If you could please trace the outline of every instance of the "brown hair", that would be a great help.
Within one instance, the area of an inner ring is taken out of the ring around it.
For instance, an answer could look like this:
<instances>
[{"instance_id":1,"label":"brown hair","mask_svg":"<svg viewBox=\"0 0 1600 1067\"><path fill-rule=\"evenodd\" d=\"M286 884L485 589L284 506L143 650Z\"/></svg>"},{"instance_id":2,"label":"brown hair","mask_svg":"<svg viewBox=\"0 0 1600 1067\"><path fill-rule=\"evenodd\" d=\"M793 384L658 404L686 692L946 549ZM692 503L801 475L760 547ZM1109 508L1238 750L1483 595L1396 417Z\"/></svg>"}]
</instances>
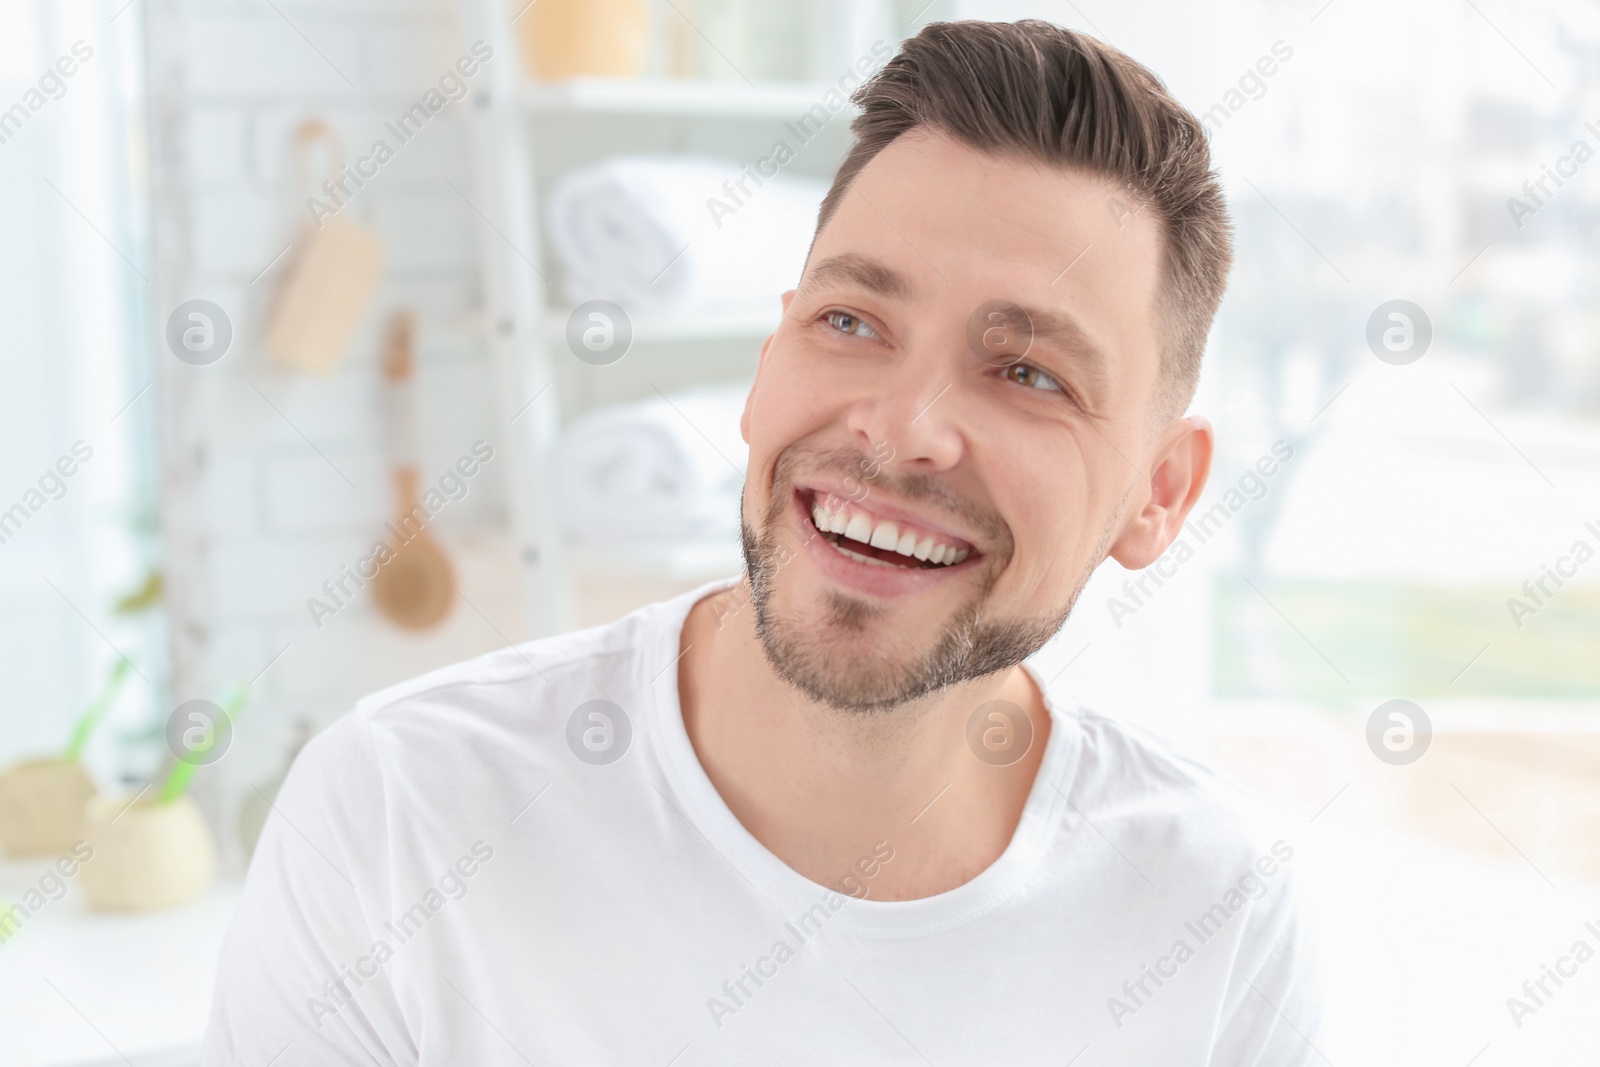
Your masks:
<instances>
[{"instance_id":1,"label":"brown hair","mask_svg":"<svg viewBox=\"0 0 1600 1067\"><path fill-rule=\"evenodd\" d=\"M1193 396L1207 334L1224 291L1232 254L1231 228L1202 127L1148 69L1097 39L1038 20L1010 23L967 21L929 24L851 97L862 111L852 122L854 142L820 208L818 231L827 223L861 169L900 135L919 127L935 130L979 150L1000 154L1019 154L1107 178L1154 212L1164 229L1166 294L1158 314L1165 345L1162 355L1163 413L1181 414Z\"/></svg>"}]
</instances>

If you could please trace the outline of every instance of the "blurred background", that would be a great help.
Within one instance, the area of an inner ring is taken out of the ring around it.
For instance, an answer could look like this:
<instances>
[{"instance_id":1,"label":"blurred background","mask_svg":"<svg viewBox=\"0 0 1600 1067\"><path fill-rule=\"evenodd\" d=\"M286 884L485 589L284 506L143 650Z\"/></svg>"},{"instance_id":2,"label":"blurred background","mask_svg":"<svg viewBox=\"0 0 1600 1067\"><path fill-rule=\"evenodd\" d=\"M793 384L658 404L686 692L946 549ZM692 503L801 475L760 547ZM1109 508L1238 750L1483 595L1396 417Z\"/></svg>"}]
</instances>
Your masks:
<instances>
[{"instance_id":1,"label":"blurred background","mask_svg":"<svg viewBox=\"0 0 1600 1067\"><path fill-rule=\"evenodd\" d=\"M1238 258L1195 407L1219 432L1211 487L1168 558L1139 574L1105 564L1040 662L1061 699L1079 698L1219 764L1268 798L1306 867L1327 932L1331 1027L1317 1053L1335 1064L1594 1064L1600 1057L1600 963L1581 969L1530 1015L1507 1004L1580 940L1600 950L1600 141L1600 9L1586 2L1206 0L1202 3L930 0L0 0L0 766L0 1000L0 1063L195 1064L216 956L253 843L286 767L307 739L372 690L509 643L590 624L738 570L739 407L848 137L848 93L929 20L1040 17L1094 34L1151 66L1207 126L1237 226Z\"/></svg>"}]
</instances>

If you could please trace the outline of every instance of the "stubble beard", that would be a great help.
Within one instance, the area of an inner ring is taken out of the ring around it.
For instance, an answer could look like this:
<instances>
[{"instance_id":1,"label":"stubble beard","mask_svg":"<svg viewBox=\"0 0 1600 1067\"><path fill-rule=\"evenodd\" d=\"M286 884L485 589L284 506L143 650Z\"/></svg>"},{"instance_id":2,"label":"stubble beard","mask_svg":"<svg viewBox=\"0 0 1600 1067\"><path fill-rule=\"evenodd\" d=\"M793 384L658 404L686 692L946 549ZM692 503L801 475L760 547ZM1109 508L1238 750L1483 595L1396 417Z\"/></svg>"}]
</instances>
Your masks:
<instances>
[{"instance_id":1,"label":"stubble beard","mask_svg":"<svg viewBox=\"0 0 1600 1067\"><path fill-rule=\"evenodd\" d=\"M863 639L879 610L867 599L828 589L824 595L823 617L815 627L778 611L773 602L775 582L788 553L779 539L792 490L780 476L759 533L741 517L741 545L751 593L755 629L769 664L782 679L815 702L837 711L864 716L880 716L920 703L940 690L1010 669L1035 653L1061 629L1094 569L1104 560L1114 519L1061 610L1045 618L995 618L985 611L999 575L992 570L972 596L955 610L925 651L915 651L906 639L891 629L891 637L873 647Z\"/></svg>"}]
</instances>

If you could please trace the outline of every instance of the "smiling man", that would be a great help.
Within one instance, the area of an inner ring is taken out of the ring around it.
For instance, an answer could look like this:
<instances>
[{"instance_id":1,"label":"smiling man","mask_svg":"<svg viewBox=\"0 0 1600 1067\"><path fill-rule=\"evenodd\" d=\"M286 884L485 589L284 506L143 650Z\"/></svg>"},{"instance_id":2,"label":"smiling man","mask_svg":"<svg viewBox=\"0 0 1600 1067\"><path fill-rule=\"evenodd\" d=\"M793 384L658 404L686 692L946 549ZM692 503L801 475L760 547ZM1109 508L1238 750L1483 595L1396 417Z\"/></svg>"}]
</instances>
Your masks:
<instances>
[{"instance_id":1,"label":"smiling man","mask_svg":"<svg viewBox=\"0 0 1600 1067\"><path fill-rule=\"evenodd\" d=\"M537 641L443 670L367 698L302 752L263 835L222 961L206 1064L712 1063L1301 1064L1314 1062L1318 1000L1295 892L1294 842L1268 832L1249 799L1214 773L1087 709L1055 703L1025 661L1060 628L1090 573L1109 556L1130 569L1150 565L1175 538L1207 478L1213 435L1203 420L1184 417L1231 257L1228 222L1200 127L1142 66L1094 40L1041 23L929 25L857 94L856 142L823 206L806 268L763 352L741 425L751 448L743 507L745 574L586 632Z\"/></svg>"}]
</instances>

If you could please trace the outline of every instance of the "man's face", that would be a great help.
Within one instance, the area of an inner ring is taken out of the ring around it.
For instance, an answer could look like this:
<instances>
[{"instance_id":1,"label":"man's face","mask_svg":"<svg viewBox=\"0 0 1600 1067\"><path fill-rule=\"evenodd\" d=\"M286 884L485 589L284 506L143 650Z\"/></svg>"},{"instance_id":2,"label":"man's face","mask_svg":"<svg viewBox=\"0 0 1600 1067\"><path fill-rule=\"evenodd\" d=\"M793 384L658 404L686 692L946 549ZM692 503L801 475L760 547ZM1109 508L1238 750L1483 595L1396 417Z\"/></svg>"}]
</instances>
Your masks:
<instances>
[{"instance_id":1,"label":"man's face","mask_svg":"<svg viewBox=\"0 0 1600 1067\"><path fill-rule=\"evenodd\" d=\"M1156 311L1162 240L1159 223L1108 181L1034 162L988 156L940 135L916 131L895 141L864 168L813 246L805 274L765 350L742 424L751 451L743 508L747 557L763 646L778 672L823 704L861 711L889 709L948 685L1009 667L1039 648L1060 626L1086 579L1117 537L1129 491L1141 479L1159 363ZM995 301L1024 311L985 308Z\"/></svg>"}]
</instances>

